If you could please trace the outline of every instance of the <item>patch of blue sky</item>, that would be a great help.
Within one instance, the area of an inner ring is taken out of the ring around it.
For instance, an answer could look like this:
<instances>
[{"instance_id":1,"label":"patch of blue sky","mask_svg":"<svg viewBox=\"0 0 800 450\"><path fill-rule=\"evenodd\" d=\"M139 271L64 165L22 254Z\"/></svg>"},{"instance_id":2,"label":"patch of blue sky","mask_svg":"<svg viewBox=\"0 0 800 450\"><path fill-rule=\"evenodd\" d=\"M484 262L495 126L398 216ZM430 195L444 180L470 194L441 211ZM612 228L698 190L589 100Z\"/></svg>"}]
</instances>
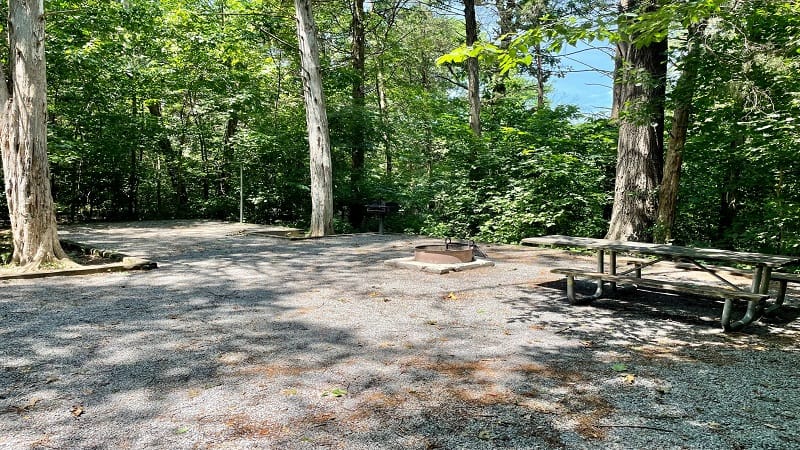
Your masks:
<instances>
[{"instance_id":1,"label":"patch of blue sky","mask_svg":"<svg viewBox=\"0 0 800 450\"><path fill-rule=\"evenodd\" d=\"M565 70L564 77L554 77L549 80L550 88L548 98L552 105L576 105L584 114L608 117L610 113L612 101L612 81L610 74L613 70L613 59L608 51L604 50L607 44L594 42L590 44L579 43L574 47L565 47L560 53L561 57L561 68Z\"/></svg>"}]
</instances>

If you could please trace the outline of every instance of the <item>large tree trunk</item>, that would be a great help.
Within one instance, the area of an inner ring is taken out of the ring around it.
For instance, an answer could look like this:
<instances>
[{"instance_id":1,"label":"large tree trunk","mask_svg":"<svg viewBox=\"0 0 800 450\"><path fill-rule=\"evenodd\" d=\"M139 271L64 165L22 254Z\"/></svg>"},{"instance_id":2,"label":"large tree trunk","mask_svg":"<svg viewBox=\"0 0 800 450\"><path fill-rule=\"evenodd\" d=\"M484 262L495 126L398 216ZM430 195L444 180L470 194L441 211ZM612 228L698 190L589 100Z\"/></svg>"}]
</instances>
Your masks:
<instances>
[{"instance_id":1,"label":"large tree trunk","mask_svg":"<svg viewBox=\"0 0 800 450\"><path fill-rule=\"evenodd\" d=\"M333 225L332 166L331 159L329 129L322 83L316 34L310 0L295 0L297 27L301 64L301 76L303 81L310 155L310 165L312 208L310 230L310 236L325 236L333 233Z\"/></svg>"},{"instance_id":2,"label":"large tree trunk","mask_svg":"<svg viewBox=\"0 0 800 450\"><path fill-rule=\"evenodd\" d=\"M58 240L55 210L51 192L49 164L47 155L45 45L44 15L43 0L9 0L8 11L8 78L4 69L0 66L0 103L2 107L2 117L0 121L0 148L2 155L6 195L12 231L14 248L12 262L28 269L34 269L41 265L58 261L69 262Z\"/></svg>"},{"instance_id":3,"label":"large tree trunk","mask_svg":"<svg viewBox=\"0 0 800 450\"><path fill-rule=\"evenodd\" d=\"M619 133L614 204L607 239L648 241L652 239L652 229L656 219L657 191L661 180L663 160L664 104L667 60L667 41L663 40L646 46L626 45L618 46L624 53L620 55L624 64L621 72L616 75L616 82L620 83L619 89L614 92L622 98L615 99L615 104L624 105L619 115ZM638 10L636 2L621 0L620 7L622 14ZM649 1L644 9L650 10L656 7Z\"/></svg>"},{"instance_id":4,"label":"large tree trunk","mask_svg":"<svg viewBox=\"0 0 800 450\"><path fill-rule=\"evenodd\" d=\"M355 228L361 228L365 214L365 200L362 193L365 165L365 158L367 145L366 138L365 91L365 64L366 42L364 14L364 0L352 0L352 19L351 26L352 40L351 57L353 73L352 90L352 116L350 125L351 133L351 153L352 167L350 185L349 223Z\"/></svg>"},{"instance_id":5,"label":"large tree trunk","mask_svg":"<svg viewBox=\"0 0 800 450\"><path fill-rule=\"evenodd\" d=\"M704 28L704 24L697 26L691 26L688 35L687 52L683 62L683 66L673 92L675 103L672 122L672 127L664 160L664 170L659 195L657 219L654 236L654 241L658 243L666 243L672 240L677 208L677 201L680 181L683 151L686 142L696 82L695 67L695 62L699 56L699 47L696 42L699 32Z\"/></svg>"},{"instance_id":6,"label":"large tree trunk","mask_svg":"<svg viewBox=\"0 0 800 450\"><path fill-rule=\"evenodd\" d=\"M481 136L480 108L481 110L480 95L479 64L477 57L471 57L467 59L468 85L468 93L470 109L470 126L475 135ZM467 46L474 45L478 39L478 29L475 11L475 0L464 0L465 21L466 33L466 42Z\"/></svg>"}]
</instances>

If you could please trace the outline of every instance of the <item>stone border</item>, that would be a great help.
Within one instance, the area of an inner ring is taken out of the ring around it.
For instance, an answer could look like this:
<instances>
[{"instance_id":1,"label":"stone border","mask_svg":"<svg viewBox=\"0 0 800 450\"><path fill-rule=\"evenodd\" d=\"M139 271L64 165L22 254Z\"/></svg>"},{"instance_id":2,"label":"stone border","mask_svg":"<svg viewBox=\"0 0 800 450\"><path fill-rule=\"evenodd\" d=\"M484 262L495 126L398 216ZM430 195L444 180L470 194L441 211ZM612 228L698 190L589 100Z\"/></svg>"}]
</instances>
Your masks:
<instances>
[{"instance_id":1,"label":"stone border","mask_svg":"<svg viewBox=\"0 0 800 450\"><path fill-rule=\"evenodd\" d=\"M282 239L295 240L312 239L306 236L305 232L299 229L286 229L284 230L269 230L265 231L261 230L249 231L251 230L244 230L243 234L278 238Z\"/></svg>"},{"instance_id":2,"label":"stone border","mask_svg":"<svg viewBox=\"0 0 800 450\"><path fill-rule=\"evenodd\" d=\"M491 267L495 265L495 262L485 259L477 258L473 261L465 263L441 264L437 264L415 261L413 256L386 260L384 264L395 267L409 269L414 269L430 273L439 274L444 274L450 272L455 272L480 268L483 267Z\"/></svg>"},{"instance_id":3,"label":"stone border","mask_svg":"<svg viewBox=\"0 0 800 450\"><path fill-rule=\"evenodd\" d=\"M4 275L0 275L0 280L19 279L29 279L59 276L83 275L99 273L118 272L136 270L152 270L158 267L156 262L136 257L129 257L122 254L106 250L98 249L79 243L67 240L61 240L62 247L78 250L88 255L95 255L110 259L116 262L107 264L60 269L56 269L47 271L25 272L15 273Z\"/></svg>"}]
</instances>

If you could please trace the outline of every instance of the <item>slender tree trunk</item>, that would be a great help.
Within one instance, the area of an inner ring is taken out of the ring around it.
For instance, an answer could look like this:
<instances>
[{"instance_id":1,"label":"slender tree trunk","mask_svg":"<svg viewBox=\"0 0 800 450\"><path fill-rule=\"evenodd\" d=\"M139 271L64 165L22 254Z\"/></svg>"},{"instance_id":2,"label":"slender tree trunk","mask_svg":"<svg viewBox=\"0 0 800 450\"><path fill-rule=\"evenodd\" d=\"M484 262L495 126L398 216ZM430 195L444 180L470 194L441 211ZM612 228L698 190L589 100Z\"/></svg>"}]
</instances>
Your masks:
<instances>
[{"instance_id":1,"label":"slender tree trunk","mask_svg":"<svg viewBox=\"0 0 800 450\"><path fill-rule=\"evenodd\" d=\"M663 161L664 105L667 57L667 41L663 40L642 47L634 45L619 46L626 52L621 55L623 63L622 73L617 75L617 80L620 84L618 104L624 106L619 115L619 132L614 204L607 239L648 241L652 239L652 228L655 223L657 208L657 191L662 177ZM621 0L621 13L639 10L635 2ZM648 1L645 9L650 10L656 6Z\"/></svg>"},{"instance_id":2,"label":"slender tree trunk","mask_svg":"<svg viewBox=\"0 0 800 450\"><path fill-rule=\"evenodd\" d=\"M481 132L480 111L481 107L480 92L479 65L478 59L474 57L467 58L468 86L468 93L470 109L470 126L475 135L480 136ZM475 12L475 0L464 0L465 23L466 29L466 42L467 46L474 45L478 39L478 29Z\"/></svg>"},{"instance_id":3,"label":"slender tree trunk","mask_svg":"<svg viewBox=\"0 0 800 450\"><path fill-rule=\"evenodd\" d=\"M545 83L546 75L543 66L543 62L542 47L540 43L537 43L535 49L536 53L535 57L536 69L537 91L537 109L541 110L545 108Z\"/></svg>"},{"instance_id":4,"label":"slender tree trunk","mask_svg":"<svg viewBox=\"0 0 800 450\"><path fill-rule=\"evenodd\" d=\"M515 18L517 7L516 0L495 0L495 4L498 14L498 20L500 39L500 48L507 49L512 39L511 34L516 31ZM507 89L505 81L508 77L508 73L497 74L497 80L494 87L494 93L500 96L505 95Z\"/></svg>"},{"instance_id":5,"label":"slender tree trunk","mask_svg":"<svg viewBox=\"0 0 800 450\"><path fill-rule=\"evenodd\" d=\"M155 173L156 181L156 214L157 218L161 218L162 211L161 186L161 159L160 155L156 155Z\"/></svg>"},{"instance_id":6,"label":"slender tree trunk","mask_svg":"<svg viewBox=\"0 0 800 450\"><path fill-rule=\"evenodd\" d=\"M698 32L705 27L702 25L689 27L687 53L683 62L683 66L673 92L675 103L672 122L672 127L669 137L664 163L664 172L659 194L657 219L654 236L654 241L658 243L665 243L672 240L672 234L676 216L678 194L680 182L683 151L686 142L696 82L695 67L695 62L699 56L699 47L695 42Z\"/></svg>"},{"instance_id":7,"label":"slender tree trunk","mask_svg":"<svg viewBox=\"0 0 800 450\"><path fill-rule=\"evenodd\" d=\"M207 147L201 119L197 115L195 118L195 122L198 128L198 140L203 170L202 183L202 199L207 202L210 197L210 189L209 180L210 176L208 148Z\"/></svg>"},{"instance_id":8,"label":"slender tree trunk","mask_svg":"<svg viewBox=\"0 0 800 450\"><path fill-rule=\"evenodd\" d=\"M614 61L614 76L612 98L612 105L610 117L612 121L616 121L619 119L619 115L624 99L622 90L623 86L624 64L623 59L624 55L627 55L630 44L626 42L618 42L616 46L616 51Z\"/></svg>"},{"instance_id":9,"label":"slender tree trunk","mask_svg":"<svg viewBox=\"0 0 800 450\"><path fill-rule=\"evenodd\" d=\"M316 34L310 0L295 0L297 27L301 64L301 76L303 81L310 155L310 166L312 206L310 236L325 236L333 233L333 225L332 168L329 129L322 83Z\"/></svg>"},{"instance_id":10,"label":"slender tree trunk","mask_svg":"<svg viewBox=\"0 0 800 450\"><path fill-rule=\"evenodd\" d=\"M5 187L14 247L12 263L33 269L43 264L59 261L68 261L58 239L55 211L51 190L49 164L47 155L46 106L45 36L43 0L8 0L8 76L4 68L0 66L0 103L2 110L0 121L0 150L2 154Z\"/></svg>"},{"instance_id":11,"label":"slender tree trunk","mask_svg":"<svg viewBox=\"0 0 800 450\"><path fill-rule=\"evenodd\" d=\"M352 90L352 120L350 126L352 131L351 140L351 158L352 162L351 181L351 196L349 208L349 222L356 230L362 226L365 214L365 201L362 191L365 166L365 160L367 144L366 140L365 89L365 64L366 42L364 14L364 0L352 0L352 17L351 28L352 38L351 57L353 73Z\"/></svg>"},{"instance_id":12,"label":"slender tree trunk","mask_svg":"<svg viewBox=\"0 0 800 450\"><path fill-rule=\"evenodd\" d=\"M188 203L188 192L183 172L183 157L179 149L174 151L170 138L165 137L161 137L158 144L164 156L167 170L171 186L175 194L175 211L178 217L182 217Z\"/></svg>"},{"instance_id":13,"label":"slender tree trunk","mask_svg":"<svg viewBox=\"0 0 800 450\"><path fill-rule=\"evenodd\" d=\"M379 61L379 66L376 79L376 88L378 99L378 105L381 122L381 138L383 142L385 155L385 173L387 177L391 177L393 172L393 161L391 143L391 135L389 129L390 123L389 119L388 102L386 95L383 71L383 65Z\"/></svg>"},{"instance_id":14,"label":"slender tree trunk","mask_svg":"<svg viewBox=\"0 0 800 450\"><path fill-rule=\"evenodd\" d=\"M226 126L224 131L222 145L222 159L219 165L217 177L218 179L218 194L223 197L227 196L231 191L231 187L230 178L233 172L234 146L233 140L238 130L239 117L236 111L231 111L229 117L226 122Z\"/></svg>"},{"instance_id":15,"label":"slender tree trunk","mask_svg":"<svg viewBox=\"0 0 800 450\"><path fill-rule=\"evenodd\" d=\"M139 159L135 142L136 138L130 135L129 145L131 145L130 152L130 162L128 186L128 218L135 219L138 209L139 161ZM131 119L135 122L139 120L139 107L138 100L135 90L131 100Z\"/></svg>"}]
</instances>

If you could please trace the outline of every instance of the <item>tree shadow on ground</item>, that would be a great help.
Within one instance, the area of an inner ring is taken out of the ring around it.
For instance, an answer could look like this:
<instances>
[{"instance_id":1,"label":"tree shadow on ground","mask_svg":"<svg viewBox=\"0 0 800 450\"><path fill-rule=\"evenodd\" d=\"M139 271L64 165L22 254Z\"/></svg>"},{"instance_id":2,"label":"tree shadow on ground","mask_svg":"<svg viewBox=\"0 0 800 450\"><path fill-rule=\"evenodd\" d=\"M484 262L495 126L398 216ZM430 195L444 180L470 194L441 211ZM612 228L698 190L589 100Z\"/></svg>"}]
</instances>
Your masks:
<instances>
[{"instance_id":1,"label":"tree shadow on ground","mask_svg":"<svg viewBox=\"0 0 800 450\"><path fill-rule=\"evenodd\" d=\"M563 299L563 285L539 279L559 259L552 255L537 261L521 256L494 268L445 276L399 271L384 266L382 261L409 254L409 239L388 236L361 242L357 237L297 242L229 235L218 239L187 238L164 250L161 268L152 272L2 283L1 308L0 435L8 437L10 447L43 448L540 448L679 446L699 442L718 447L752 444L746 434L696 425L710 421L714 411L698 411L698 402L679 393L667 395L670 386L701 381L711 384L713 367L724 377L742 356L726 349L759 345L749 334L724 335L712 332L714 322L692 309L655 317L632 298L628 306L610 301L574 308ZM780 405L752 393L744 393L765 417L776 417ZM786 428L764 430L774 442L789 443L789 429L798 419L787 419ZM625 363L637 378L631 384L612 365ZM714 396L726 396L730 386L721 382ZM777 369L770 373L780 379L793 375Z\"/></svg>"}]
</instances>

